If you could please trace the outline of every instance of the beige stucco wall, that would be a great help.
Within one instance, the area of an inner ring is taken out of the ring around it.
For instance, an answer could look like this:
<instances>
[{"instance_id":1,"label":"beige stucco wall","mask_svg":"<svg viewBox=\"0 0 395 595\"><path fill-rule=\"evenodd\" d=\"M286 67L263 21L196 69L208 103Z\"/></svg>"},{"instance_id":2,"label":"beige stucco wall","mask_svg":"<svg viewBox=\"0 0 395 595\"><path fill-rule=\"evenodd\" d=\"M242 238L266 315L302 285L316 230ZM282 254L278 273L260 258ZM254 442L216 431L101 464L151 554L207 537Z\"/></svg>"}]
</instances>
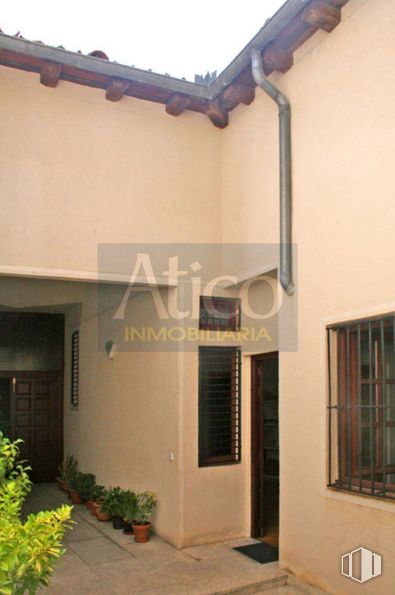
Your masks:
<instances>
[{"instance_id":1,"label":"beige stucco wall","mask_svg":"<svg viewBox=\"0 0 395 595\"><path fill-rule=\"evenodd\" d=\"M333 493L326 489L326 383L325 323L394 310L394 190L393 158L395 147L395 114L392 100L395 87L394 54L395 5L391 0L373 1L352 0L343 10L342 23L330 34L318 33L295 54L295 66L285 75L274 75L273 80L288 96L292 105L294 208L294 237L297 244L299 274L297 279L299 340L297 352L280 354L280 409L281 499L280 553L282 563L302 577L335 593L393 593L395 581L394 550L395 506L372 499ZM224 241L272 241L277 229L277 117L275 105L260 92L251 107L236 110L232 116L232 124L224 133ZM340 575L340 555L363 544L384 557L383 576L362 586ZM240 212L242 224L234 217Z\"/></svg>"},{"instance_id":2,"label":"beige stucco wall","mask_svg":"<svg viewBox=\"0 0 395 595\"><path fill-rule=\"evenodd\" d=\"M97 271L97 244L113 242L213 242L220 240L221 134L207 119L189 111L183 118L168 117L162 105L127 98L117 103L106 102L104 91L60 81L56 90L40 85L38 75L0 66L0 133L3 140L0 149L0 192L3 197L0 231L2 237L8 237L12 228L12 240L3 245L0 264L56 270Z\"/></svg>"}]
</instances>

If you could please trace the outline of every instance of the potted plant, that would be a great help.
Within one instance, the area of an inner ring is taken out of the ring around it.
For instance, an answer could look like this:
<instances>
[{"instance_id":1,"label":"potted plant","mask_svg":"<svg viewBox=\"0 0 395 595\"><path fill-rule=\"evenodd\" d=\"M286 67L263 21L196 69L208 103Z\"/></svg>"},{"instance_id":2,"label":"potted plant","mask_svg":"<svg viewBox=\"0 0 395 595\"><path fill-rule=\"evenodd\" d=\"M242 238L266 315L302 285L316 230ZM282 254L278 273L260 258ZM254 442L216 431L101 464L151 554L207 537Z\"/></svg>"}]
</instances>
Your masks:
<instances>
[{"instance_id":1,"label":"potted plant","mask_svg":"<svg viewBox=\"0 0 395 595\"><path fill-rule=\"evenodd\" d=\"M96 484L96 479L94 474L88 473L80 473L78 477L76 489L80 496L83 502L88 502L92 497Z\"/></svg>"},{"instance_id":2,"label":"potted plant","mask_svg":"<svg viewBox=\"0 0 395 595\"><path fill-rule=\"evenodd\" d=\"M136 507L136 494L130 490L122 491L121 499L121 503L119 511L124 522L124 533L128 535L133 535L133 528L132 524L135 517Z\"/></svg>"},{"instance_id":3,"label":"potted plant","mask_svg":"<svg viewBox=\"0 0 395 595\"><path fill-rule=\"evenodd\" d=\"M57 479L58 485L61 490L67 492L69 491L69 483L72 478L76 473L78 469L78 464L76 460L73 456L69 456L59 467L59 476Z\"/></svg>"},{"instance_id":4,"label":"potted plant","mask_svg":"<svg viewBox=\"0 0 395 595\"><path fill-rule=\"evenodd\" d=\"M105 510L103 510L103 505L107 496L108 492L105 488L100 490L100 496L96 495L92 507L96 516L99 521L104 522L111 520L111 514ZM102 488L104 487L100 486Z\"/></svg>"},{"instance_id":5,"label":"potted plant","mask_svg":"<svg viewBox=\"0 0 395 595\"><path fill-rule=\"evenodd\" d=\"M78 491L79 484L82 480L81 477L84 473L77 471L68 479L69 495L71 500L73 504L78 504L82 503L82 498Z\"/></svg>"},{"instance_id":6,"label":"potted plant","mask_svg":"<svg viewBox=\"0 0 395 595\"><path fill-rule=\"evenodd\" d=\"M102 505L101 510L111 515L114 529L119 530L124 528L124 523L122 517L122 501L123 491L119 486L114 488L110 488L104 500Z\"/></svg>"},{"instance_id":7,"label":"potted plant","mask_svg":"<svg viewBox=\"0 0 395 595\"><path fill-rule=\"evenodd\" d=\"M133 523L133 529L135 537L135 541L139 543L144 543L149 541L149 537L151 526L149 520L153 510L157 502L157 498L156 494L150 491L135 493L136 505Z\"/></svg>"},{"instance_id":8,"label":"potted plant","mask_svg":"<svg viewBox=\"0 0 395 595\"><path fill-rule=\"evenodd\" d=\"M104 499L106 492L106 488L102 485L96 484L94 488L92 493L91 498L88 502L89 508L93 516L97 516L97 503L102 502Z\"/></svg>"},{"instance_id":9,"label":"potted plant","mask_svg":"<svg viewBox=\"0 0 395 595\"><path fill-rule=\"evenodd\" d=\"M66 473L66 461L63 461L59 467L58 469L59 473L58 477L56 477L56 479L58 486L62 491L67 492Z\"/></svg>"}]
</instances>

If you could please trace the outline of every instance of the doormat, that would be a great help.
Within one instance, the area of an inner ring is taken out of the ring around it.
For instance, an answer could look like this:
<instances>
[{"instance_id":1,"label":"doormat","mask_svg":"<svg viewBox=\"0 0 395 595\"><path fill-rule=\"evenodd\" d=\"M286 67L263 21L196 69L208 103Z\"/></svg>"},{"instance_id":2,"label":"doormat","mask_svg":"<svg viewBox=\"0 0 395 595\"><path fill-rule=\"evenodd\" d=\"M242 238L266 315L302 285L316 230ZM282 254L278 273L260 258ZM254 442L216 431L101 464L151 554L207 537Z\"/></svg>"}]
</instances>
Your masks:
<instances>
[{"instance_id":1,"label":"doormat","mask_svg":"<svg viewBox=\"0 0 395 595\"><path fill-rule=\"evenodd\" d=\"M235 550L260 563L263 564L276 561L279 559L279 553L278 548L269 544L263 543L258 543L245 546L238 547L232 548Z\"/></svg>"}]
</instances>

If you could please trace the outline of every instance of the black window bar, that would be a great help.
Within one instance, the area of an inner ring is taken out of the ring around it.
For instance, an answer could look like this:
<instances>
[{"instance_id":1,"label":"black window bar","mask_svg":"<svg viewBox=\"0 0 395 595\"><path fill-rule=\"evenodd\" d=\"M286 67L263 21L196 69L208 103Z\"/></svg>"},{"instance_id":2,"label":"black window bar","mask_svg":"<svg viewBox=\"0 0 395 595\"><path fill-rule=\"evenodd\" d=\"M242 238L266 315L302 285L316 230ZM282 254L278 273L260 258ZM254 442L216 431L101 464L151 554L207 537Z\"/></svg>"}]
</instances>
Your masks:
<instances>
[{"instance_id":1,"label":"black window bar","mask_svg":"<svg viewBox=\"0 0 395 595\"><path fill-rule=\"evenodd\" d=\"M79 331L72 332L71 343L72 343L71 348L71 406L77 408L79 405Z\"/></svg>"},{"instance_id":2,"label":"black window bar","mask_svg":"<svg viewBox=\"0 0 395 595\"><path fill-rule=\"evenodd\" d=\"M233 464L241 461L241 353L240 348L226 347L200 347L199 352L199 466Z\"/></svg>"},{"instance_id":3,"label":"black window bar","mask_svg":"<svg viewBox=\"0 0 395 595\"><path fill-rule=\"evenodd\" d=\"M329 401L328 406L328 486L339 489L382 498L395 499L395 316L391 314L377 317L333 325L327 328L328 370Z\"/></svg>"}]
</instances>

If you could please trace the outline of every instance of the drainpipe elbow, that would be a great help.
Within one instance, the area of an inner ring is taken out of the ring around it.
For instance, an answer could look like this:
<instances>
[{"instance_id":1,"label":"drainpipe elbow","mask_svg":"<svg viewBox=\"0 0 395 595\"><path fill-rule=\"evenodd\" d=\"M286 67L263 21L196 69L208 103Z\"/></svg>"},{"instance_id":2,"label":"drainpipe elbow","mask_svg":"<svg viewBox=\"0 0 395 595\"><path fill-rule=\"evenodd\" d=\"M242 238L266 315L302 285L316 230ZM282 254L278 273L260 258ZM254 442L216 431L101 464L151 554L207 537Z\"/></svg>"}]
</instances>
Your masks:
<instances>
[{"instance_id":1,"label":"drainpipe elbow","mask_svg":"<svg viewBox=\"0 0 395 595\"><path fill-rule=\"evenodd\" d=\"M285 275L280 275L280 281L281 285L286 293L290 296L294 295L295 291L295 286L293 282L289 279L288 275L283 274Z\"/></svg>"}]
</instances>

